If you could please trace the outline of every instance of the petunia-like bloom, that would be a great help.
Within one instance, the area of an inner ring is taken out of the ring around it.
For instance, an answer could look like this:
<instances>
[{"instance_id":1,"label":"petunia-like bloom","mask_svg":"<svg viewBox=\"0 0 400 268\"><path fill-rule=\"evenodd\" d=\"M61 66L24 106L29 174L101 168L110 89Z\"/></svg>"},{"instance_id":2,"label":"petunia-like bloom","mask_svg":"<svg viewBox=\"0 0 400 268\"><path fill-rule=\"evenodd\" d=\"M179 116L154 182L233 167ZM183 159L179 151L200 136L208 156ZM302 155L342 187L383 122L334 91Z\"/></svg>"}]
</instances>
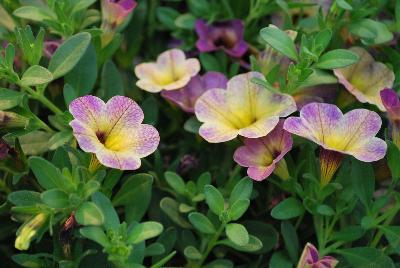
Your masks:
<instances>
[{"instance_id":1,"label":"petunia-like bloom","mask_svg":"<svg viewBox=\"0 0 400 268\"><path fill-rule=\"evenodd\" d=\"M256 72L250 72L238 75L229 80L227 84L227 90L221 89L213 89L206 92L198 99L195 105L195 113L198 120L203 123L199 130L199 134L206 140L211 143L225 142L233 139L240 135L249 138L257 138L265 136L275 128L279 121L279 117L285 117L296 111L296 105L294 100L291 96L286 94L272 93L261 86L250 81L254 78L265 80L264 76L260 73Z\"/></svg>"},{"instance_id":2,"label":"petunia-like bloom","mask_svg":"<svg viewBox=\"0 0 400 268\"><path fill-rule=\"evenodd\" d=\"M333 257L329 256L325 256L321 258L318 251L311 243L307 243L303 250L301 257L297 265L297 268L334 268L338 263L337 259Z\"/></svg>"},{"instance_id":3,"label":"petunia-like bloom","mask_svg":"<svg viewBox=\"0 0 400 268\"><path fill-rule=\"evenodd\" d=\"M133 10L136 6L137 5L136 1L132 0L102 0L101 4L102 6L102 13L103 25L106 25L105 24L109 27L113 28L113 29L123 23L126 18Z\"/></svg>"},{"instance_id":4,"label":"petunia-like bloom","mask_svg":"<svg viewBox=\"0 0 400 268\"><path fill-rule=\"evenodd\" d=\"M347 67L334 70L334 73L341 84L362 103L368 103L376 105L380 110L385 111L385 108L382 103L380 95L380 91L386 88L392 88L395 78L393 71L384 64L380 62L376 62L370 54L364 48L358 47L353 47L349 49L359 55L360 60L356 63Z\"/></svg>"},{"instance_id":5,"label":"petunia-like bloom","mask_svg":"<svg viewBox=\"0 0 400 268\"><path fill-rule=\"evenodd\" d=\"M355 109L343 115L339 108L335 105L323 103L312 103L303 107L300 112L300 117L290 117L284 121L284 129L289 132L313 141L322 147L320 155L321 179L321 184L326 185L331 179L339 166L344 154L352 155L357 159L364 162L370 162L382 159L385 155L387 147L386 143L381 139L374 137L380 129L382 123L381 119L377 113L364 109Z\"/></svg>"},{"instance_id":6,"label":"petunia-like bloom","mask_svg":"<svg viewBox=\"0 0 400 268\"><path fill-rule=\"evenodd\" d=\"M166 91L161 91L161 96L171 101L176 104L186 112L190 113L194 113L194 107L197 100L203 93L210 89L219 88L226 89L227 79L222 73L216 72L206 72L202 77L198 75L192 78L186 86L178 90Z\"/></svg>"},{"instance_id":7,"label":"petunia-like bloom","mask_svg":"<svg viewBox=\"0 0 400 268\"><path fill-rule=\"evenodd\" d=\"M247 172L248 176L256 181L260 181L265 179L271 175L280 164L282 166L281 170L284 171L277 174L279 176L283 179L287 179L289 177L284 159L283 158L285 154L291 150L293 142L292 139L291 134L283 129L283 121L281 120L275 128L266 136L254 139L244 138L244 146L239 147L235 152L233 157L236 163L244 167L248 167Z\"/></svg>"},{"instance_id":8,"label":"petunia-like bloom","mask_svg":"<svg viewBox=\"0 0 400 268\"><path fill-rule=\"evenodd\" d=\"M141 164L140 158L147 156L155 151L159 143L160 138L158 132L153 126L145 124L141 124L144 118L143 112L137 103L127 97L121 96L114 96L106 104L98 97L87 95L89 96L80 97L72 101L69 107L69 110L75 119L70 122L74 134L82 150L95 154L100 163L108 167L124 170L134 170L139 168Z\"/></svg>"},{"instance_id":9,"label":"petunia-like bloom","mask_svg":"<svg viewBox=\"0 0 400 268\"><path fill-rule=\"evenodd\" d=\"M391 125L391 134L393 142L397 145L400 146L400 102L399 97L396 91L393 90L388 88L386 88L380 92L380 97L381 95L382 102L387 112Z\"/></svg>"},{"instance_id":10,"label":"petunia-like bloom","mask_svg":"<svg viewBox=\"0 0 400 268\"><path fill-rule=\"evenodd\" d=\"M211 24L207 24L207 22L201 19L197 19L195 25L195 29L197 34L199 38L196 44L197 47L200 52L210 52L215 51L220 49L224 50L227 54L233 57L240 58L247 51L248 47L247 43L243 39L244 25L241 20L230 20L215 22Z\"/></svg>"},{"instance_id":11,"label":"petunia-like bloom","mask_svg":"<svg viewBox=\"0 0 400 268\"><path fill-rule=\"evenodd\" d=\"M171 49L160 54L157 59L157 62L145 63L140 64L135 67L135 73L139 80L137 81L136 85L143 90L154 93L159 92L162 90L176 90L186 86L192 77L196 75L200 70L200 64L198 60L194 58L186 59L184 52L178 49Z\"/></svg>"}]
</instances>

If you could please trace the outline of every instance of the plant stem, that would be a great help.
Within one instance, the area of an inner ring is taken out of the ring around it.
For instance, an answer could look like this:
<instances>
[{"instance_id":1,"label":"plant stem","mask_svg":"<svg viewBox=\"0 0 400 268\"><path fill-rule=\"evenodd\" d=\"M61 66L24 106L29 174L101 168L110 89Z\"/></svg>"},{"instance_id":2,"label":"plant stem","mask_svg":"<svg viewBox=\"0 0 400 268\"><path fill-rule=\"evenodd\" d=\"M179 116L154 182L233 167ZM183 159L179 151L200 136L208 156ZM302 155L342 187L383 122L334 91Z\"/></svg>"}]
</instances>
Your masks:
<instances>
[{"instance_id":1,"label":"plant stem","mask_svg":"<svg viewBox=\"0 0 400 268\"><path fill-rule=\"evenodd\" d=\"M225 227L225 223L222 223L218 230L217 231L213 236L208 244L208 245L205 251L202 255L202 258L191 268L200 268L202 267L204 262L207 258L209 254L214 247L218 240L221 234Z\"/></svg>"},{"instance_id":2,"label":"plant stem","mask_svg":"<svg viewBox=\"0 0 400 268\"><path fill-rule=\"evenodd\" d=\"M398 208L396 208L392 210L394 211L389 211L391 212L387 214L387 217L383 224L383 226L386 226L390 224L393 219L396 215L398 211ZM374 238L370 244L371 247L376 247L378 244L383 234L383 231L380 229L376 234Z\"/></svg>"},{"instance_id":3,"label":"plant stem","mask_svg":"<svg viewBox=\"0 0 400 268\"><path fill-rule=\"evenodd\" d=\"M37 100L47 107L49 109L55 114L63 114L63 111L62 111L57 107L46 97L44 95L37 92L31 88L30 87L22 86L20 85L21 88L29 94L32 98Z\"/></svg>"}]
</instances>

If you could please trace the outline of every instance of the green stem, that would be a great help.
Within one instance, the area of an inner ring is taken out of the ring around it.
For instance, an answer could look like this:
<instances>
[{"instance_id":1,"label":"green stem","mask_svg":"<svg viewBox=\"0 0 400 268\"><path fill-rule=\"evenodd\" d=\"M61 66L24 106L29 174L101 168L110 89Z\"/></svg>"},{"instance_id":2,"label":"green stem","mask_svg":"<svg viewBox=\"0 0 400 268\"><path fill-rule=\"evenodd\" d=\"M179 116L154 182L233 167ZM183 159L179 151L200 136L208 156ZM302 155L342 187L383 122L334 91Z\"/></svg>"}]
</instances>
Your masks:
<instances>
[{"instance_id":1,"label":"green stem","mask_svg":"<svg viewBox=\"0 0 400 268\"><path fill-rule=\"evenodd\" d=\"M20 85L21 88L29 94L32 98L37 100L47 107L49 109L55 114L63 114L63 111L62 111L57 107L46 97L44 95L37 92L31 88L30 87L22 86Z\"/></svg>"},{"instance_id":2,"label":"green stem","mask_svg":"<svg viewBox=\"0 0 400 268\"><path fill-rule=\"evenodd\" d=\"M391 212L387 214L387 217L383 224L383 226L386 226L390 224L396 215L398 211L398 207L394 207L396 208L392 210L394 211L389 211ZM374 238L370 244L371 247L376 247L378 244L383 234L383 231L381 230L379 230L376 234Z\"/></svg>"},{"instance_id":3,"label":"green stem","mask_svg":"<svg viewBox=\"0 0 400 268\"><path fill-rule=\"evenodd\" d=\"M225 227L225 223L222 223L218 230L217 231L213 236L208 244L208 245L205 251L202 255L202 257L197 263L192 266L192 268L200 268L202 267L204 262L207 258L211 251L213 249L217 242L221 234Z\"/></svg>"}]
</instances>

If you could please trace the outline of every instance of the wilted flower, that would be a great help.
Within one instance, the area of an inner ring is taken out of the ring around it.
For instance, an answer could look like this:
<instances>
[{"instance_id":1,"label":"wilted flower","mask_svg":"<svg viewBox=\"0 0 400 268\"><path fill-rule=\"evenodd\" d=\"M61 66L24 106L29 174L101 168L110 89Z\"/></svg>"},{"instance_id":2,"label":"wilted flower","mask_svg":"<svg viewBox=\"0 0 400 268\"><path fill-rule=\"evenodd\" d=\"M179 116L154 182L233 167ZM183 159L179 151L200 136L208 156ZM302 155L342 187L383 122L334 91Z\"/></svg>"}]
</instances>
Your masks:
<instances>
[{"instance_id":1,"label":"wilted flower","mask_svg":"<svg viewBox=\"0 0 400 268\"><path fill-rule=\"evenodd\" d=\"M395 144L399 146L400 146L400 102L399 97L396 91L393 90L388 88L386 88L380 92L381 99L384 106L387 112L389 119L391 123L392 131L392 139Z\"/></svg>"},{"instance_id":2,"label":"wilted flower","mask_svg":"<svg viewBox=\"0 0 400 268\"><path fill-rule=\"evenodd\" d=\"M297 268L334 268L338 263L338 261L333 257L329 256L325 256L321 258L320 258L318 250L310 243L307 243L303 251L300 259L297 265Z\"/></svg>"},{"instance_id":3,"label":"wilted flower","mask_svg":"<svg viewBox=\"0 0 400 268\"><path fill-rule=\"evenodd\" d=\"M49 58L53 57L52 56L58 48L62 43L62 42L61 38L60 40L49 40L44 42L43 52L45 57Z\"/></svg>"},{"instance_id":4,"label":"wilted flower","mask_svg":"<svg viewBox=\"0 0 400 268\"><path fill-rule=\"evenodd\" d=\"M97 97L88 95L89 96L79 97L70 103L69 110L75 119L70 124L81 149L87 152L94 153L101 164L108 167L124 170L134 170L139 168L141 164L140 158L147 156L155 151L159 143L160 138L158 132L153 126L145 124L141 124L144 118L143 112L137 103L127 97L121 96L114 96L106 103Z\"/></svg>"},{"instance_id":5,"label":"wilted flower","mask_svg":"<svg viewBox=\"0 0 400 268\"><path fill-rule=\"evenodd\" d=\"M261 86L250 81L254 78L265 80L264 76L260 73L256 72L248 72L250 73L241 74L230 79L227 85L227 90L221 89L213 89L206 92L197 100L195 107L195 113L198 120L204 123L200 128L199 133L203 138L212 143L224 142L233 139L239 135L250 138L258 138L266 135L273 130L279 121L279 117L284 117L296 111L296 105L293 99L290 95L284 94L272 93Z\"/></svg>"},{"instance_id":6,"label":"wilted flower","mask_svg":"<svg viewBox=\"0 0 400 268\"><path fill-rule=\"evenodd\" d=\"M178 49L171 49L160 54L157 59L157 62L145 63L140 64L135 67L135 73L139 80L137 81L136 85L140 88L149 92L159 92L162 90L176 90L186 86L190 79L200 71L200 64L198 60L194 58L186 59L184 52Z\"/></svg>"},{"instance_id":7,"label":"wilted flower","mask_svg":"<svg viewBox=\"0 0 400 268\"><path fill-rule=\"evenodd\" d=\"M16 113L8 111L0 111L0 129L22 128L26 127L29 123L29 119Z\"/></svg>"},{"instance_id":8,"label":"wilted flower","mask_svg":"<svg viewBox=\"0 0 400 268\"><path fill-rule=\"evenodd\" d=\"M388 68L387 66L380 62L376 62L373 58L364 48L358 47L353 47L349 49L357 54L358 54L360 59L357 63L347 67L333 70L340 83L344 85L347 90L357 98L360 102L374 104L381 110L384 112L385 108L382 103L380 95L380 91L386 88L392 88L395 78L393 71Z\"/></svg>"},{"instance_id":9,"label":"wilted flower","mask_svg":"<svg viewBox=\"0 0 400 268\"><path fill-rule=\"evenodd\" d=\"M40 228L44 225L48 218L48 214L43 213L39 213L29 221L25 223L17 233L17 237L15 241L15 248L19 250L26 250L28 249L33 238L37 233Z\"/></svg>"},{"instance_id":10,"label":"wilted flower","mask_svg":"<svg viewBox=\"0 0 400 268\"><path fill-rule=\"evenodd\" d=\"M228 80L222 73L214 72L207 72L202 76L198 75L192 78L186 86L178 90L168 91L162 91L161 96L175 103L185 111L189 113L194 113L194 106L198 98L205 92L210 89L216 88L220 88L225 89Z\"/></svg>"},{"instance_id":11,"label":"wilted flower","mask_svg":"<svg viewBox=\"0 0 400 268\"><path fill-rule=\"evenodd\" d=\"M254 139L244 138L244 146L239 147L234 154L234 159L240 166L248 167L247 172L250 178L259 181L263 180L272 174L279 165L281 167L277 175L284 179L288 179L289 177L285 161L283 158L285 154L291 150L293 141L290 133L289 133L283 129L283 121L280 121L276 127L266 136Z\"/></svg>"},{"instance_id":12,"label":"wilted flower","mask_svg":"<svg viewBox=\"0 0 400 268\"><path fill-rule=\"evenodd\" d=\"M101 1L102 9L102 13L103 25L105 24L112 28L114 28L118 26L123 23L126 18L133 10L136 6L137 5L136 1L132 0L103 0Z\"/></svg>"},{"instance_id":13,"label":"wilted flower","mask_svg":"<svg viewBox=\"0 0 400 268\"><path fill-rule=\"evenodd\" d=\"M284 124L284 129L292 133L308 139L316 143L322 147L320 155L321 175L321 184L326 185L331 179L339 166L344 154L348 154L353 156L360 161L367 162L377 161L385 156L387 146L385 142L375 136L378 132L382 124L381 119L377 113L364 109L355 109L343 115L339 108L332 104L320 103L312 103L303 107L300 112L300 117L291 117L287 119Z\"/></svg>"},{"instance_id":14,"label":"wilted flower","mask_svg":"<svg viewBox=\"0 0 400 268\"><path fill-rule=\"evenodd\" d=\"M244 25L241 20L229 20L225 21L215 22L211 24L207 24L203 19L197 19L195 25L195 29L197 34L199 38L196 44L197 47L200 52L208 52L215 51L221 49L225 51L229 56L240 58L247 51L248 47L247 43L243 39Z\"/></svg>"}]
</instances>

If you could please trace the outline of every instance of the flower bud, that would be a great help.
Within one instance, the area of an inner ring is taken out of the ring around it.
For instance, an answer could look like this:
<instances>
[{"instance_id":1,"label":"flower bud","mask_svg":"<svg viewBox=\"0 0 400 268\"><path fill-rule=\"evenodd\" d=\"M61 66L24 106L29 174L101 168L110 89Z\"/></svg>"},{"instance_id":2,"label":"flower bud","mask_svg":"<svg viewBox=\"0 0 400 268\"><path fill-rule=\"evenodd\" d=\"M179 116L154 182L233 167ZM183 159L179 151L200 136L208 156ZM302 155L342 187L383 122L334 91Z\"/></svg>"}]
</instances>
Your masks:
<instances>
[{"instance_id":1,"label":"flower bud","mask_svg":"<svg viewBox=\"0 0 400 268\"><path fill-rule=\"evenodd\" d=\"M19 250L25 250L29 249L30 243L33 238L37 233L40 228L44 225L48 218L48 215L44 213L40 213L34 217L29 221L24 224L17 234L17 237L15 241L15 248Z\"/></svg>"},{"instance_id":2,"label":"flower bud","mask_svg":"<svg viewBox=\"0 0 400 268\"><path fill-rule=\"evenodd\" d=\"M29 119L16 113L7 111L0 111L0 129L20 128L22 128L26 127L29 121Z\"/></svg>"}]
</instances>

